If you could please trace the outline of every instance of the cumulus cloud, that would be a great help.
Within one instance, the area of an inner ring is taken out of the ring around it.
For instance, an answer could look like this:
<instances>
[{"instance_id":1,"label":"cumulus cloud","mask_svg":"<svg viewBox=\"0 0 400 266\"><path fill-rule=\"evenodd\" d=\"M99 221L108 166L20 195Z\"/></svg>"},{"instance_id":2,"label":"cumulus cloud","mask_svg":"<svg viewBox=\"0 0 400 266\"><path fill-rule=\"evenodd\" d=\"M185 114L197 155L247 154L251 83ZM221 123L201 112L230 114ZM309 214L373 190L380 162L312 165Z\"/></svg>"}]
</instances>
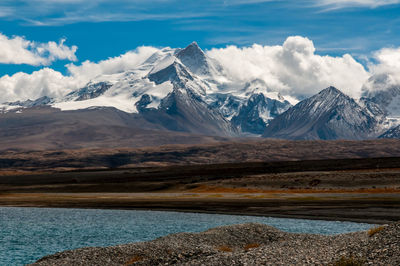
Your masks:
<instances>
[{"instance_id":1,"label":"cumulus cloud","mask_svg":"<svg viewBox=\"0 0 400 266\"><path fill-rule=\"evenodd\" d=\"M77 46L72 46L70 47L65 45L65 39L61 39L59 43L52 41L45 43L40 43L27 40L23 37L19 36L14 36L10 38L5 35L0 33L0 63L11 64L26 64L35 66L44 65L48 65L57 60L63 60L76 61L77 59L75 54L77 50Z\"/></svg>"},{"instance_id":2,"label":"cumulus cloud","mask_svg":"<svg viewBox=\"0 0 400 266\"><path fill-rule=\"evenodd\" d=\"M366 95L373 95L379 91L385 90L393 86L400 86L400 47L398 48L383 48L373 53L372 60L368 65L369 71L371 75L368 81L364 84L363 89L363 93Z\"/></svg>"},{"instance_id":3,"label":"cumulus cloud","mask_svg":"<svg viewBox=\"0 0 400 266\"><path fill-rule=\"evenodd\" d=\"M376 51L373 55L374 59L378 62L374 64L370 64L370 68L372 72L377 73L383 73L381 72L391 73L389 72L400 74L400 48L383 48L383 49Z\"/></svg>"},{"instance_id":4,"label":"cumulus cloud","mask_svg":"<svg viewBox=\"0 0 400 266\"><path fill-rule=\"evenodd\" d=\"M0 103L20 100L35 99L43 96L56 97L62 96L68 90L77 89L76 82L73 77L63 76L61 73L49 68L44 68L31 74L19 72L11 76L7 75L0 78Z\"/></svg>"},{"instance_id":5,"label":"cumulus cloud","mask_svg":"<svg viewBox=\"0 0 400 266\"><path fill-rule=\"evenodd\" d=\"M79 81L80 84L85 83L96 77L100 75L105 75L119 73L125 71L130 70L142 63L153 54L157 52L159 49L152 47L146 47L142 46L133 51L130 51L122 55L98 62L85 61L80 65L71 64L67 65L68 70L71 75L72 76Z\"/></svg>"},{"instance_id":6,"label":"cumulus cloud","mask_svg":"<svg viewBox=\"0 0 400 266\"><path fill-rule=\"evenodd\" d=\"M323 56L315 54L315 48L313 42L307 38L298 36L288 37L282 46L263 46L255 44L253 46L241 48L234 46L230 46L220 49L213 49L208 51L208 55L218 60L226 70L231 78L234 82L241 83L257 79L264 80L269 89L281 92L295 97L302 98L310 96L331 85L335 86L350 96L357 98L361 96L361 89L364 82L368 79L369 75L365 68L350 55L346 54L340 57Z\"/></svg>"},{"instance_id":7,"label":"cumulus cloud","mask_svg":"<svg viewBox=\"0 0 400 266\"><path fill-rule=\"evenodd\" d=\"M129 70L142 63L154 53L158 51L158 48L148 47L140 47L134 51L130 51L120 56L115 57L95 63L96 62L85 61L80 65L68 64L67 69L70 75L65 75L50 68L44 68L31 74L19 72L11 76L7 75L0 78L0 103L20 100L35 99L43 96L47 96L55 98L63 96L86 85L90 80L100 75L114 74ZM59 52L62 53L61 49Z\"/></svg>"}]
</instances>

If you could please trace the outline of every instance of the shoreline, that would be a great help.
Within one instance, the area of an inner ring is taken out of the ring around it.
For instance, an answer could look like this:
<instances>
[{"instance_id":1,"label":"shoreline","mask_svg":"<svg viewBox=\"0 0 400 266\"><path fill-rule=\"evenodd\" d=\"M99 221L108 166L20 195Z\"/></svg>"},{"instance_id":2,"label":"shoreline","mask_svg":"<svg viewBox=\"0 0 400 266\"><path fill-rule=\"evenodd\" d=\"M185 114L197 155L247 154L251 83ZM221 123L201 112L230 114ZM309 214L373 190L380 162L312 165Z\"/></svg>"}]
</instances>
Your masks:
<instances>
[{"instance_id":1,"label":"shoreline","mask_svg":"<svg viewBox=\"0 0 400 266\"><path fill-rule=\"evenodd\" d=\"M317 218L319 217L296 215L288 215L270 214L272 215L264 214L251 213L233 212L218 212L208 211L190 210L168 209L146 209L124 208L90 208L68 207L57 207L35 206L0 206L0 207L17 208L28 208L59 209L67 209L90 210L113 210L136 211L151 211L168 212L189 213L193 213L216 214L221 215L244 216L251 216L271 218L293 219L296 220L310 220L340 222L346 222L368 224L375 225L386 225L390 223L390 221L363 219L339 218L327 217Z\"/></svg>"},{"instance_id":2,"label":"shoreline","mask_svg":"<svg viewBox=\"0 0 400 266\"><path fill-rule=\"evenodd\" d=\"M229 199L160 199L156 200L152 199L135 199L122 201L114 200L108 201L88 200L86 195L86 200L71 201L58 201L55 199L48 199L35 202L31 197L21 198L17 201L4 203L4 198L0 197L0 207L50 208L85 209L124 210L165 211L195 213L202 213L232 215L249 216L255 216L298 219L355 222L359 223L382 224L387 224L391 222L400 220L400 213L394 212L400 206L400 200L394 203L384 202L387 207L382 207L382 201L358 201L352 200L342 201L337 204L339 200L329 200L315 201L311 202L307 201L277 199L269 200ZM370 205L367 209L364 205Z\"/></svg>"},{"instance_id":3,"label":"shoreline","mask_svg":"<svg viewBox=\"0 0 400 266\"><path fill-rule=\"evenodd\" d=\"M132 208L111 208L77 207L62 207L32 206L6 206L0 205L0 208L4 207L9 208L38 208L61 209L68 209L91 210L115 210L138 211L149 211L166 212L189 213L212 214L221 215L244 216L250 216L272 218L294 219L305 220L332 221L343 222L347 222L369 224L373 225L375 224L386 225L392 222L390 221L375 220L365 219L360 219L325 217L320 218L316 217L297 215L288 215L270 214L272 215L264 214L249 213L235 212L228 212L220 211L222 212L211 211L191 210L169 209L154 209Z\"/></svg>"}]
</instances>

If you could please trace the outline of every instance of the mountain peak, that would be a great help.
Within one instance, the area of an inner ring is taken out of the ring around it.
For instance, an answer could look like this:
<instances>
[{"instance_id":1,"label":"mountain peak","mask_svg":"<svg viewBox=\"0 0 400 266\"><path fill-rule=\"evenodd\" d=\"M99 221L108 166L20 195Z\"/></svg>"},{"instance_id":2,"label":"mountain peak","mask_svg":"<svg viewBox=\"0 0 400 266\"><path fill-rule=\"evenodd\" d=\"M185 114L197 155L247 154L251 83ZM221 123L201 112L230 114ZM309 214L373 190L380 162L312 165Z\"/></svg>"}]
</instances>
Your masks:
<instances>
[{"instance_id":1,"label":"mountain peak","mask_svg":"<svg viewBox=\"0 0 400 266\"><path fill-rule=\"evenodd\" d=\"M188 47L191 46L199 48L201 50L196 41L193 41L192 43L188 45Z\"/></svg>"},{"instance_id":2,"label":"mountain peak","mask_svg":"<svg viewBox=\"0 0 400 266\"><path fill-rule=\"evenodd\" d=\"M186 52L191 52L200 53L204 54L204 53L197 43L198 42L194 41L191 43L186 47L178 52L178 56L180 54L182 54Z\"/></svg>"},{"instance_id":3,"label":"mountain peak","mask_svg":"<svg viewBox=\"0 0 400 266\"><path fill-rule=\"evenodd\" d=\"M204 61L206 58L206 56L203 51L198 45L196 42L193 42L190 44L185 48L179 51L176 55L176 57L180 59L184 64L186 62L183 62L189 58L197 59L195 60L199 61Z\"/></svg>"},{"instance_id":4,"label":"mountain peak","mask_svg":"<svg viewBox=\"0 0 400 266\"><path fill-rule=\"evenodd\" d=\"M317 94L309 98L309 103L313 103L317 102L325 106L334 106L340 104L346 104L346 102L350 101L354 101L353 99L348 96L338 89L332 86L322 90Z\"/></svg>"},{"instance_id":5,"label":"mountain peak","mask_svg":"<svg viewBox=\"0 0 400 266\"><path fill-rule=\"evenodd\" d=\"M193 73L201 75L209 75L210 66L207 57L200 47L198 45L196 42L193 42L185 48L179 51L176 55L176 56L184 65L190 69Z\"/></svg>"},{"instance_id":6,"label":"mountain peak","mask_svg":"<svg viewBox=\"0 0 400 266\"><path fill-rule=\"evenodd\" d=\"M377 126L377 121L374 117L370 115L358 104L354 100L337 89L331 86L323 90L316 95L304 100L280 115L271 122L265 130L264 135L266 137L293 139L357 139L368 138L374 131Z\"/></svg>"},{"instance_id":7,"label":"mountain peak","mask_svg":"<svg viewBox=\"0 0 400 266\"><path fill-rule=\"evenodd\" d=\"M328 87L319 92L320 95L333 95L331 94L336 95L334 94L341 95L345 95L340 90L335 87L331 86Z\"/></svg>"}]
</instances>

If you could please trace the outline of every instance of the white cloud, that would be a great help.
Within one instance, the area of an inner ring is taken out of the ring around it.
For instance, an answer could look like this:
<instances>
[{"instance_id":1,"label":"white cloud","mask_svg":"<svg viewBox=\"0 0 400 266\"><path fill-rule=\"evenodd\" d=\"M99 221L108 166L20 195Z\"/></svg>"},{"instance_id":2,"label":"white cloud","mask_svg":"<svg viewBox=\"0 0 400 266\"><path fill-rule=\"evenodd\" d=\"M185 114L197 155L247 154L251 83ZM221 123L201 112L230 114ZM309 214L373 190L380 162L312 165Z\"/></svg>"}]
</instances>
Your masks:
<instances>
[{"instance_id":1,"label":"white cloud","mask_svg":"<svg viewBox=\"0 0 400 266\"><path fill-rule=\"evenodd\" d=\"M392 86L400 86L400 47L398 48L383 48L373 53L372 57L373 61L368 64L369 69L371 77L365 85L364 83L363 92L366 94L374 94L376 91L385 90Z\"/></svg>"},{"instance_id":2,"label":"white cloud","mask_svg":"<svg viewBox=\"0 0 400 266\"><path fill-rule=\"evenodd\" d=\"M198 3L189 1L183 5L180 0L92 0L88 1L82 0L20 0L17 5L14 1L8 1L4 3L0 3L0 9L9 9L14 12L6 12L3 16L10 20L23 21L28 24L38 26L49 26L70 24L83 22L130 21L153 20L159 20L185 18L193 18L205 16L211 14L208 12L197 10ZM212 2L206 5L218 6L222 6L222 1ZM0 18L2 13L0 10ZM15 9L19 10L16 13Z\"/></svg>"},{"instance_id":3,"label":"white cloud","mask_svg":"<svg viewBox=\"0 0 400 266\"><path fill-rule=\"evenodd\" d=\"M0 102L15 101L19 100L36 99L43 96L58 97L64 94L67 90L76 89L76 82L73 77L64 77L61 73L49 68L44 68L31 74L19 72L11 76L7 75L0 78Z\"/></svg>"},{"instance_id":4,"label":"white cloud","mask_svg":"<svg viewBox=\"0 0 400 266\"><path fill-rule=\"evenodd\" d=\"M73 46L69 47L64 44L65 40L63 39L58 43L51 41L47 43L39 43L27 40L23 37L19 36L14 36L10 38L5 35L0 33L0 63L9 64L25 64L37 66L42 65L48 65L54 61L59 60L65 60L76 61L77 59L75 54L77 50L77 46Z\"/></svg>"},{"instance_id":5,"label":"white cloud","mask_svg":"<svg viewBox=\"0 0 400 266\"><path fill-rule=\"evenodd\" d=\"M383 49L376 51L373 55L374 58L378 63L374 65L369 66L373 72L389 72L400 73L400 48L383 48Z\"/></svg>"},{"instance_id":6,"label":"white cloud","mask_svg":"<svg viewBox=\"0 0 400 266\"><path fill-rule=\"evenodd\" d=\"M375 8L381 6L396 4L400 4L400 0L314 0L317 6L327 7L329 9L336 9L352 7L366 7Z\"/></svg>"},{"instance_id":7,"label":"white cloud","mask_svg":"<svg viewBox=\"0 0 400 266\"><path fill-rule=\"evenodd\" d=\"M153 47L139 47L134 51L130 51L122 55L98 62L97 63L88 61L83 62L80 66L72 64L67 65L68 70L72 77L74 77L82 86L88 82L92 79L100 75L104 75L119 73L125 71L130 70L134 68L145 61L149 57L153 54L159 50Z\"/></svg>"},{"instance_id":8,"label":"white cloud","mask_svg":"<svg viewBox=\"0 0 400 266\"><path fill-rule=\"evenodd\" d=\"M226 48L208 50L208 55L220 61L232 79L239 83L250 81L254 79L260 79L264 80L270 89L279 91L292 96L301 98L310 96L329 86L333 85L352 97L358 98L361 94L361 89L364 82L368 79L369 75L362 65L355 60L351 55L347 54L340 57L322 56L315 54L315 48L312 41L307 38L298 36L288 37L282 46L263 46L255 44L251 47L239 48L235 46L229 46Z\"/></svg>"},{"instance_id":9,"label":"white cloud","mask_svg":"<svg viewBox=\"0 0 400 266\"><path fill-rule=\"evenodd\" d=\"M65 95L74 90L81 88L92 79L100 75L118 73L132 69L145 60L159 49L151 47L140 47L134 51L130 51L120 56L101 61L97 63L86 61L79 65L70 64L66 66L70 74L65 76L61 73L50 68L44 68L31 74L19 72L11 76L7 75L0 78L0 103L20 100L35 99L43 96L58 97ZM64 55L60 49L58 56ZM51 51L51 47L44 47Z\"/></svg>"}]
</instances>

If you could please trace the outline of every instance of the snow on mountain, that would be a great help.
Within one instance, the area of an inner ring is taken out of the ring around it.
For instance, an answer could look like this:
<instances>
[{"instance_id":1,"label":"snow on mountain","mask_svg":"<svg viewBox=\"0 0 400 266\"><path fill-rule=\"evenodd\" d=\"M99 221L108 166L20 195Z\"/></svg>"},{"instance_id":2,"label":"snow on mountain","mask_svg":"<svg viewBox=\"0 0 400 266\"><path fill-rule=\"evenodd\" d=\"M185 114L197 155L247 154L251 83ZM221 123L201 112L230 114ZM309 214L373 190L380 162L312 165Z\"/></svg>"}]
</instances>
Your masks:
<instances>
[{"instance_id":1,"label":"snow on mountain","mask_svg":"<svg viewBox=\"0 0 400 266\"><path fill-rule=\"evenodd\" d=\"M376 136L378 131L380 130L378 121L364 108L357 104L354 100L337 89L333 87L328 87L317 94L307 99L302 101L279 116L270 122L263 135L264 137L294 139L363 139Z\"/></svg>"},{"instance_id":2,"label":"snow on mountain","mask_svg":"<svg viewBox=\"0 0 400 266\"><path fill-rule=\"evenodd\" d=\"M47 103L54 107L65 111L99 107L113 107L128 113L136 113L151 117L157 111L161 117L160 113L167 110L166 105L172 101L174 106L180 106L176 110L182 111L186 120L190 125L189 111L193 112L191 116L197 118L207 128L205 120L209 119L215 129L210 132L215 133L219 130L225 135L236 131L235 127L252 134L260 134L268 121L288 108L290 104L282 95L269 89L263 81L255 80L246 84L238 84L229 80L220 64L215 60L207 56L195 42L183 49L176 49L166 48L159 50L146 59L143 63L128 71L109 75L102 75L95 78L82 88L72 92L65 96ZM244 126L246 119L259 122L257 126ZM178 130L184 129L182 120L179 126L169 126ZM222 124L216 127L216 121ZM156 119L158 123L164 123ZM194 130L195 126L190 126Z\"/></svg>"},{"instance_id":3,"label":"snow on mountain","mask_svg":"<svg viewBox=\"0 0 400 266\"><path fill-rule=\"evenodd\" d=\"M206 90L211 86L195 75L176 57L178 49L163 49L155 53L136 68L126 72L110 75L106 75L98 77L83 88L67 95L61 99L57 99L53 106L65 110L70 110L81 109L98 106L104 106L113 107L131 113L138 113L136 106L143 96L149 99L146 106L149 108L158 108L161 102L168 94L172 92L174 83L183 82L192 90L200 95L204 95Z\"/></svg>"},{"instance_id":4,"label":"snow on mountain","mask_svg":"<svg viewBox=\"0 0 400 266\"><path fill-rule=\"evenodd\" d=\"M100 96L106 92L109 88L113 86L113 84L109 82L105 81L105 82L92 83L92 82L88 84L83 88L77 91L75 91L67 95L66 98L68 98L72 99L76 101L81 101L96 98Z\"/></svg>"},{"instance_id":5,"label":"snow on mountain","mask_svg":"<svg viewBox=\"0 0 400 266\"><path fill-rule=\"evenodd\" d=\"M207 83L202 80L203 79L198 78L189 71L188 68L181 63L176 59L172 63L164 68L157 69L157 71L152 70L147 77L148 79L158 85L162 84L166 82L170 82L172 84L177 84L182 87L186 86L188 88L192 90L196 94L204 96L208 87L209 87Z\"/></svg>"},{"instance_id":6,"label":"snow on mountain","mask_svg":"<svg viewBox=\"0 0 400 266\"><path fill-rule=\"evenodd\" d=\"M46 96L44 96L35 100L31 100L29 99L25 101L20 101L5 103L7 105L11 107L13 106L18 108L19 107L24 107L28 108L37 106L46 105L52 103L52 99Z\"/></svg>"},{"instance_id":7,"label":"snow on mountain","mask_svg":"<svg viewBox=\"0 0 400 266\"><path fill-rule=\"evenodd\" d=\"M101 106L114 107L120 110L130 113L136 113L138 112L135 106L135 103L140 100L141 96L144 94L152 95L153 103L154 106L158 105L162 99L170 92L172 91L172 85L169 83L161 84L157 86L152 82L147 79L143 79L140 74L134 72L130 72L119 75L119 79L113 85L99 86L100 91L88 92L86 88L84 88L78 91L68 95L62 99L58 99L52 106L65 111L68 110L75 110ZM88 97L88 95L95 96L93 97ZM89 85L85 87L94 87ZM85 92L84 95L80 93Z\"/></svg>"},{"instance_id":8,"label":"snow on mountain","mask_svg":"<svg viewBox=\"0 0 400 266\"><path fill-rule=\"evenodd\" d=\"M258 93L256 94L252 94L245 104L244 104L239 108L239 112L232 118L232 124L237 127L243 132L255 134L262 134L270 121L280 114L287 110L291 105L288 101L281 99L283 100L272 99L267 97L262 93Z\"/></svg>"},{"instance_id":9,"label":"snow on mountain","mask_svg":"<svg viewBox=\"0 0 400 266\"><path fill-rule=\"evenodd\" d=\"M148 75L151 75L155 73L159 72L164 69L166 69L170 66L174 64L176 60L176 57L173 55L167 55L160 60L156 61L157 63L152 67L150 73L149 71Z\"/></svg>"},{"instance_id":10,"label":"snow on mountain","mask_svg":"<svg viewBox=\"0 0 400 266\"><path fill-rule=\"evenodd\" d=\"M400 115L400 87L392 87L365 95L359 100L359 104L333 87L329 87L318 94L299 103L296 99L286 95L282 95L259 78L243 84L231 80L219 62L205 54L194 41L184 49L174 49L168 48L160 49L128 71L98 76L83 87L60 98L52 99L45 97L24 102L5 103L0 106L4 112L14 108L28 108L40 105L49 105L63 111L105 107L113 107L124 112L137 114L148 121L170 130L214 135L233 136L240 134L263 135L267 137L302 139L325 139L346 138L355 139L368 138L394 125L392 118Z\"/></svg>"},{"instance_id":11,"label":"snow on mountain","mask_svg":"<svg viewBox=\"0 0 400 266\"><path fill-rule=\"evenodd\" d=\"M151 109L147 108L141 111L141 115L146 119L154 123L159 124L170 130L186 132L194 132L209 135L215 135L232 136L237 135L236 129L231 125L229 121L225 119L217 109L210 108L190 87L182 86L179 84L174 84L173 91L166 96L161 102L160 107Z\"/></svg>"},{"instance_id":12,"label":"snow on mountain","mask_svg":"<svg viewBox=\"0 0 400 266\"><path fill-rule=\"evenodd\" d=\"M230 120L234 126L238 128L238 130L244 133L259 135L263 133L266 126L271 120L288 109L292 104L278 92L275 92L268 89L264 81L258 79L247 83L240 89L233 91L228 91L220 93L213 93L208 96L208 101L210 105L220 111L226 119ZM296 103L295 99L293 102Z\"/></svg>"},{"instance_id":13,"label":"snow on mountain","mask_svg":"<svg viewBox=\"0 0 400 266\"><path fill-rule=\"evenodd\" d=\"M271 120L288 109L292 104L283 97L279 92L269 91L264 81L257 79L246 84L242 90L242 96L245 100L238 109L238 110L231 120L233 125L239 128L240 131L258 135L263 133L266 127Z\"/></svg>"},{"instance_id":14,"label":"snow on mountain","mask_svg":"<svg viewBox=\"0 0 400 266\"><path fill-rule=\"evenodd\" d=\"M236 135L237 132L218 110L208 106L205 100L206 96L206 92L209 87L208 83L190 72L187 66L183 65L178 58L172 60L168 59L168 63L162 62L162 65L154 68L150 72L147 77L151 81L158 85L167 83L172 84L173 88L164 99L162 98L159 105L155 107L150 107L154 96L147 94L142 94L141 99L135 104L139 112L148 120L162 125L170 130L181 131L186 131L214 135Z\"/></svg>"},{"instance_id":15,"label":"snow on mountain","mask_svg":"<svg viewBox=\"0 0 400 266\"><path fill-rule=\"evenodd\" d=\"M169 49L157 52L136 69L106 77L100 77L82 89L69 95L52 106L66 110L81 109L96 106L104 106L115 107L126 112L137 113L152 123L160 125L169 130L215 135L232 136L238 133L218 110L211 107L207 102L207 92L212 90L210 83L205 79L191 72L212 73L215 69L205 55L197 45L192 44L183 50L175 50ZM184 58L190 57L190 52L194 54L191 61ZM113 80L105 84L105 80ZM187 65L183 64L181 59L185 61ZM209 68L209 72L203 70Z\"/></svg>"},{"instance_id":16,"label":"snow on mountain","mask_svg":"<svg viewBox=\"0 0 400 266\"><path fill-rule=\"evenodd\" d=\"M217 76L221 75L222 68L217 61L210 58L203 52L195 41L185 48L177 52L176 56L191 72L201 77L210 78L214 78Z\"/></svg>"},{"instance_id":17,"label":"snow on mountain","mask_svg":"<svg viewBox=\"0 0 400 266\"><path fill-rule=\"evenodd\" d=\"M400 139L400 126L396 126L396 127L390 129L378 137L381 138L395 138Z\"/></svg>"}]
</instances>

